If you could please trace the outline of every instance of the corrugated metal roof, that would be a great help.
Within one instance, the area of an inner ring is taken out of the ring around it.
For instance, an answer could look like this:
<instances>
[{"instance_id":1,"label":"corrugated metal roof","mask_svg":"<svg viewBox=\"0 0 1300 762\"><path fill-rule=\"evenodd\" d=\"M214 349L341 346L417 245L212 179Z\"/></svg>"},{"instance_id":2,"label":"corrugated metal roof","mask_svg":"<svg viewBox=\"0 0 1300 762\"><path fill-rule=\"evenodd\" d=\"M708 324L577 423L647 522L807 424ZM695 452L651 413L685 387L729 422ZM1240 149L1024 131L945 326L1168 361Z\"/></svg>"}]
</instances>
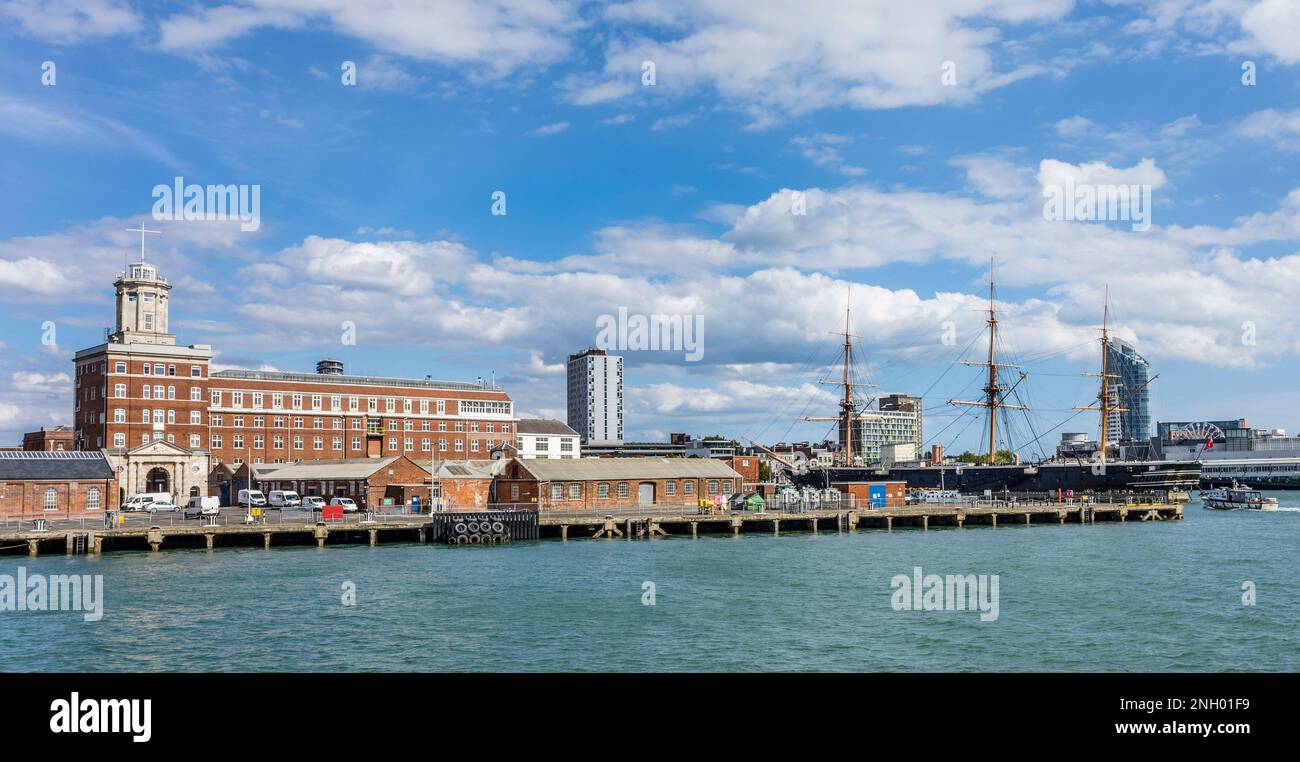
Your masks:
<instances>
[{"instance_id":1,"label":"corrugated metal roof","mask_svg":"<svg viewBox=\"0 0 1300 762\"><path fill-rule=\"evenodd\" d=\"M0 451L0 480L102 480L114 478L115 472L104 455L98 451Z\"/></svg>"},{"instance_id":2,"label":"corrugated metal roof","mask_svg":"<svg viewBox=\"0 0 1300 762\"><path fill-rule=\"evenodd\" d=\"M744 478L720 460L709 458L580 458L576 459L518 459L519 463L540 481L574 481L628 479L721 478L740 479Z\"/></svg>"},{"instance_id":3,"label":"corrugated metal roof","mask_svg":"<svg viewBox=\"0 0 1300 762\"><path fill-rule=\"evenodd\" d=\"M302 480L360 480L366 478L397 460L399 456L377 459L363 458L311 461L303 461L282 466L269 473L266 478L273 481Z\"/></svg>"}]
</instances>

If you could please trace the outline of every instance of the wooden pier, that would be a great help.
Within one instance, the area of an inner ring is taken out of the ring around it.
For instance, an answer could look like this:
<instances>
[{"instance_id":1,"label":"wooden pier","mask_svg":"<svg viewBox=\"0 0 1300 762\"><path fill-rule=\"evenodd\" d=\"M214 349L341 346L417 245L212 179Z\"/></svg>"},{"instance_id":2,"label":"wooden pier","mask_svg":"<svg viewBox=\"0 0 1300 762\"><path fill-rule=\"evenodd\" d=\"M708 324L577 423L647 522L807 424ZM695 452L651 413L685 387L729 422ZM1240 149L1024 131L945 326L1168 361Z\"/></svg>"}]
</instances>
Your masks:
<instances>
[{"instance_id":1,"label":"wooden pier","mask_svg":"<svg viewBox=\"0 0 1300 762\"><path fill-rule=\"evenodd\" d=\"M0 531L0 548L12 552L25 544L29 557L44 553L93 554L116 550L159 550L180 548L257 547L269 548L284 545L367 544L371 546L384 542L402 541L423 543L429 541L429 516L412 516L404 519L371 522L357 521L345 523L291 522L266 524L176 525L139 525L108 529L65 528L57 526L41 531L30 529Z\"/></svg>"},{"instance_id":2,"label":"wooden pier","mask_svg":"<svg viewBox=\"0 0 1300 762\"><path fill-rule=\"evenodd\" d=\"M1018 504L934 504L882 509L828 509L793 512L760 512L738 511L703 513L622 510L618 514L556 511L540 513L537 529L541 538L644 539L658 537L698 537L702 534L760 533L778 535L783 531L846 532L869 529L890 531L908 529L926 530L935 527L1064 525L1074 523L1183 520L1185 507L1179 503L1118 503ZM373 521L334 523L304 521L261 524L173 524L166 526L142 524L113 528L60 527L57 523L45 530L12 527L0 529L0 551L35 556L45 553L92 554L115 550L159 550L180 548L255 547L356 544L375 546L382 542L431 542L439 540L434 531L438 517L412 515Z\"/></svg>"},{"instance_id":3,"label":"wooden pier","mask_svg":"<svg viewBox=\"0 0 1300 762\"><path fill-rule=\"evenodd\" d=\"M604 515L558 511L544 512L540 519L541 537L626 539L728 533L738 537L742 532L759 532L778 535L783 531L840 532L862 529L885 529L948 527L1051 524L1173 520L1183 520L1184 505L1165 503L1117 503L1086 503L1017 505L1001 503L965 505L934 504L882 509L826 509L795 512L761 512L733 511L722 513L652 513Z\"/></svg>"}]
</instances>

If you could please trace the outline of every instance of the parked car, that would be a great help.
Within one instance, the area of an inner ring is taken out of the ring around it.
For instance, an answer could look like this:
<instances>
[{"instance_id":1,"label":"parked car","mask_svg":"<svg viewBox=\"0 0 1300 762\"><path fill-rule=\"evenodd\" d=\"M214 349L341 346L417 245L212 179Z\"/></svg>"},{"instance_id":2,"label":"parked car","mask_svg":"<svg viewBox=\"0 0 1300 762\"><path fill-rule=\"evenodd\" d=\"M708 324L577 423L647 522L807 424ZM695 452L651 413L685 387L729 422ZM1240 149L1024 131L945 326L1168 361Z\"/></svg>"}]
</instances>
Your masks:
<instances>
[{"instance_id":1,"label":"parked car","mask_svg":"<svg viewBox=\"0 0 1300 762\"><path fill-rule=\"evenodd\" d=\"M171 503L171 494L164 492L155 492L153 493L139 493L131 497L122 505L120 510L124 512L135 511L147 511L152 503L159 501Z\"/></svg>"},{"instance_id":2,"label":"parked car","mask_svg":"<svg viewBox=\"0 0 1300 762\"><path fill-rule=\"evenodd\" d=\"M305 510L312 511L320 511L326 504L324 498L317 496L305 496L301 498L300 507Z\"/></svg>"},{"instance_id":3,"label":"parked car","mask_svg":"<svg viewBox=\"0 0 1300 762\"><path fill-rule=\"evenodd\" d=\"M162 500L154 500L149 503L145 509L150 513L163 512L175 512L179 510L177 506L171 502L170 497Z\"/></svg>"},{"instance_id":4,"label":"parked car","mask_svg":"<svg viewBox=\"0 0 1300 762\"><path fill-rule=\"evenodd\" d=\"M242 507L261 507L266 506L267 502L263 493L259 490L255 490L241 489L238 493L237 504Z\"/></svg>"},{"instance_id":5,"label":"parked car","mask_svg":"<svg viewBox=\"0 0 1300 762\"><path fill-rule=\"evenodd\" d=\"M271 490L268 494L268 503L270 507L277 508L296 508L300 507L302 500L296 492L287 490Z\"/></svg>"},{"instance_id":6,"label":"parked car","mask_svg":"<svg viewBox=\"0 0 1300 762\"><path fill-rule=\"evenodd\" d=\"M333 505L341 506L346 514L347 513L357 512L359 509L355 502L351 498L343 497L333 497L328 504Z\"/></svg>"},{"instance_id":7,"label":"parked car","mask_svg":"<svg viewBox=\"0 0 1300 762\"><path fill-rule=\"evenodd\" d=\"M187 505L184 515L186 519L218 515L220 510L219 503L219 498L213 497L193 496Z\"/></svg>"}]
</instances>

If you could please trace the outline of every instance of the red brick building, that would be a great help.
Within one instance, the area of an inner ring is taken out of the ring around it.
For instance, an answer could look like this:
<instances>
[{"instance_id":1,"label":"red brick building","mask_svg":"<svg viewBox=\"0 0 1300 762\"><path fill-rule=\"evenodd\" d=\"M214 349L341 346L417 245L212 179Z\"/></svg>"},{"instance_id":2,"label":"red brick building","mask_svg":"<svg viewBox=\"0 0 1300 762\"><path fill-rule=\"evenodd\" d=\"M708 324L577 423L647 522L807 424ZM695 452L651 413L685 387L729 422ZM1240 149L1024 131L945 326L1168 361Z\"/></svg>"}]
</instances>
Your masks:
<instances>
[{"instance_id":1,"label":"red brick building","mask_svg":"<svg viewBox=\"0 0 1300 762\"><path fill-rule=\"evenodd\" d=\"M304 460L337 460L361 458L470 459L487 458L494 447L515 444L516 422L512 400L503 390L484 384L343 374L342 363L322 359L314 374L230 370L209 374L212 348L206 345L180 346L168 331L170 284L142 257L115 280L117 326L103 344L76 352L73 445L78 450L105 449L119 475L120 490L127 495L148 491L170 492L178 501L205 488L214 464L286 464Z\"/></svg>"},{"instance_id":2,"label":"red brick building","mask_svg":"<svg viewBox=\"0 0 1300 762\"><path fill-rule=\"evenodd\" d=\"M54 427L43 427L37 431L24 433L23 437L22 450L29 451L67 451L75 449L74 444L74 434L72 428L68 426L56 426Z\"/></svg>"},{"instance_id":3,"label":"red brick building","mask_svg":"<svg viewBox=\"0 0 1300 762\"><path fill-rule=\"evenodd\" d=\"M759 474L759 457L752 455L740 455L725 459L729 467L741 474L744 484L751 485L758 483L760 481Z\"/></svg>"},{"instance_id":4,"label":"red brick building","mask_svg":"<svg viewBox=\"0 0 1300 762\"><path fill-rule=\"evenodd\" d=\"M363 458L305 461L277 466L254 467L253 487L266 493L272 490L292 490L302 496L339 497L351 498L362 510L379 510L389 507L395 511L409 504L412 497L419 497L422 508L428 507L430 483L428 469L404 455L385 458ZM234 475L239 488L246 487L247 470L243 469Z\"/></svg>"},{"instance_id":5,"label":"red brick building","mask_svg":"<svg viewBox=\"0 0 1300 762\"><path fill-rule=\"evenodd\" d=\"M721 460L708 458L584 458L572 460L547 460L517 459L510 462L496 481L496 500L503 503L521 504L546 510L565 509L582 510L666 506L696 507L701 499L711 499L718 494L728 498L740 490L743 477Z\"/></svg>"},{"instance_id":6,"label":"red brick building","mask_svg":"<svg viewBox=\"0 0 1300 762\"><path fill-rule=\"evenodd\" d=\"M215 462L291 463L299 460L407 456L418 459L486 459L494 446L514 443L516 434L513 402L504 391L481 384L365 376L343 375L341 362L321 360L315 374L231 370L214 373L208 383L208 446Z\"/></svg>"},{"instance_id":7,"label":"red brick building","mask_svg":"<svg viewBox=\"0 0 1300 762\"><path fill-rule=\"evenodd\" d=\"M107 511L116 510L119 504L115 472L101 452L51 451L2 451L0 455L0 515L13 518L75 518L89 516L101 516Z\"/></svg>"}]
</instances>

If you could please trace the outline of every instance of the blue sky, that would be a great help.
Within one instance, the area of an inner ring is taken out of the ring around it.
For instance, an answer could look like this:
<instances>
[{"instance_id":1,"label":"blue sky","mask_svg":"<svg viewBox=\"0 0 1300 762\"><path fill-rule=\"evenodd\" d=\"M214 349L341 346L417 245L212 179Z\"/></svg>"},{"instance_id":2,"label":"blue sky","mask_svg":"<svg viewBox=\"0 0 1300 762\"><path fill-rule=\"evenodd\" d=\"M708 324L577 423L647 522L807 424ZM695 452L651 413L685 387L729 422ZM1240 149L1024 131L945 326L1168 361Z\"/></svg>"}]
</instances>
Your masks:
<instances>
[{"instance_id":1,"label":"blue sky","mask_svg":"<svg viewBox=\"0 0 1300 762\"><path fill-rule=\"evenodd\" d=\"M213 344L219 365L305 371L321 356L340 356L352 372L468 379L495 373L525 414L564 417L564 355L595 342L597 316L616 313L703 315L706 351L698 363L677 352L627 352L627 435L654 439L674 430L773 440L824 437L829 425L796 423L800 414L831 414L835 389L815 384L832 360L849 284L863 372L882 391L927 392L927 432L940 432L959 413L943 403L979 386L972 369L950 366L980 331L988 259L996 255L1008 350L1025 359L1034 411L1016 433L1096 429L1092 416L1071 418L1070 406L1089 403L1102 295L1109 285L1116 329L1155 365L1155 417L1164 420L1250 418L1253 424L1300 429L1294 385L1300 349L1296 304L1300 289L1300 9L1284 0L1181 1L955 0L838 3L690 2L585 3L556 0L370 4L335 0L250 0L228 3L0 1L0 397L0 439L71 419L71 353L98 342L112 317L111 280L139 240L123 229L148 220L151 256L174 283L173 330L182 342ZM220 221L153 221L151 189L178 176L192 183L260 185L260 230ZM1152 227L1135 232L1127 222L1044 220L1042 189L1065 182L1151 185ZM977 450L980 427L961 420L936 441ZM341 320L357 324L356 345L341 344ZM40 344L45 321L57 326L57 347ZM342 84L343 61L356 63L356 86ZM506 215L491 214L493 192L506 193ZM655 84L643 84L643 62L655 63ZM45 61L54 62L54 85L41 83ZM951 321L957 344L940 340Z\"/></svg>"}]
</instances>

